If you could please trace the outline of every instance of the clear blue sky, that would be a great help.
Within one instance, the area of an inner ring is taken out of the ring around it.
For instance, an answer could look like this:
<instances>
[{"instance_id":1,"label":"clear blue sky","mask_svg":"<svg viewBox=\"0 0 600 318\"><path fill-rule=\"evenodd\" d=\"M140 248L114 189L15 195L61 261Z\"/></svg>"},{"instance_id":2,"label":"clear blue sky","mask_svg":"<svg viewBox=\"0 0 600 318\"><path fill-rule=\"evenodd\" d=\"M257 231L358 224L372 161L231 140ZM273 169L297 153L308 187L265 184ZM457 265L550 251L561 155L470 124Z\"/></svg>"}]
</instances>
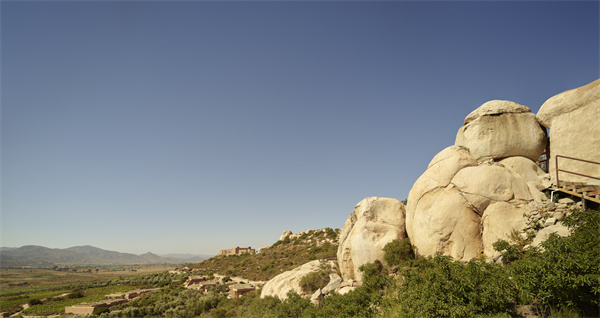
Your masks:
<instances>
[{"instance_id":1,"label":"clear blue sky","mask_svg":"<svg viewBox=\"0 0 600 318\"><path fill-rule=\"evenodd\" d=\"M434 155L452 143L466 115L490 99L506 99L528 106L535 113L546 99L563 91L589 83L599 77L599 1L427 1L283 1L181 1L90 2L86 1L1 1L2 246L41 245L56 248L85 245L138 254L180 252L211 254L235 246L263 247L276 242L284 230L299 231L329 227L341 228L356 203L369 195L403 199Z\"/></svg>"}]
</instances>

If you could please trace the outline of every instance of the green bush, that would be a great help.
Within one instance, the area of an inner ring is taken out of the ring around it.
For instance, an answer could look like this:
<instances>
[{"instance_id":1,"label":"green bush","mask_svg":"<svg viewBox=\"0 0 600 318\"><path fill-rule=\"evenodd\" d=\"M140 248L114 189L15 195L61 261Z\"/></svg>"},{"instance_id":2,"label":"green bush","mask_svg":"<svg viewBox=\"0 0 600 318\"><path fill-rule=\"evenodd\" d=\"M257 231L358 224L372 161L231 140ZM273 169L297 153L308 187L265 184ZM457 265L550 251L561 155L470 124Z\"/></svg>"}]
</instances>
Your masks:
<instances>
[{"instance_id":1,"label":"green bush","mask_svg":"<svg viewBox=\"0 0 600 318\"><path fill-rule=\"evenodd\" d=\"M286 318L290 318L301 317L304 311L312 307L310 300L304 298L299 295L292 290L289 291L286 300L282 302L274 308L274 315L271 317Z\"/></svg>"},{"instance_id":2,"label":"green bush","mask_svg":"<svg viewBox=\"0 0 600 318\"><path fill-rule=\"evenodd\" d=\"M311 317L324 317L328 318L333 317L374 317L378 311L377 307L380 303L381 299L381 292L373 292L364 287L358 287L358 288L343 295L329 295L324 298L321 307L315 307L307 310Z\"/></svg>"},{"instance_id":3,"label":"green bush","mask_svg":"<svg viewBox=\"0 0 600 318\"><path fill-rule=\"evenodd\" d=\"M386 294L386 312L388 316L411 317L459 317L515 315L515 290L513 284L499 264L489 264L474 259L465 265L446 256L437 255L426 259L419 263L419 268L406 272L403 280L396 281L397 288L390 288Z\"/></svg>"},{"instance_id":4,"label":"green bush","mask_svg":"<svg viewBox=\"0 0 600 318\"><path fill-rule=\"evenodd\" d=\"M383 249L384 253L384 259L388 265L393 266L399 265L402 262L409 259L414 259L415 255L414 254L413 247L409 239L408 238L400 240L395 240L385 245Z\"/></svg>"},{"instance_id":5,"label":"green bush","mask_svg":"<svg viewBox=\"0 0 600 318\"><path fill-rule=\"evenodd\" d=\"M43 304L43 302L39 299L35 298L28 300L28 304L31 306Z\"/></svg>"},{"instance_id":6,"label":"green bush","mask_svg":"<svg viewBox=\"0 0 600 318\"><path fill-rule=\"evenodd\" d=\"M370 291L374 291L383 290L390 282L390 278L384 270L383 264L378 260L373 263L365 264L359 267L359 270L363 272L363 286Z\"/></svg>"},{"instance_id":7,"label":"green bush","mask_svg":"<svg viewBox=\"0 0 600 318\"><path fill-rule=\"evenodd\" d=\"M93 310L92 315L98 316L104 313L109 313L110 311L111 310L107 307L98 307Z\"/></svg>"},{"instance_id":8,"label":"green bush","mask_svg":"<svg viewBox=\"0 0 600 318\"><path fill-rule=\"evenodd\" d=\"M572 233L569 237L561 237L552 234L542 245L543 251L528 251L525 257L510 264L508 268L519 293L519 302L524 303L539 303L540 310L545 313L552 309L559 310L575 310L586 316L596 316L600 308L600 215L598 211L586 210L588 211L575 210L560 222L569 227Z\"/></svg>"},{"instance_id":9,"label":"green bush","mask_svg":"<svg viewBox=\"0 0 600 318\"><path fill-rule=\"evenodd\" d=\"M323 269L318 271L309 273L301 278L299 282L299 285L304 293L311 294L324 287L329 283L329 273Z\"/></svg>"},{"instance_id":10,"label":"green bush","mask_svg":"<svg viewBox=\"0 0 600 318\"><path fill-rule=\"evenodd\" d=\"M75 290L67 295L67 298L73 299L76 298L81 298L85 296L81 290Z\"/></svg>"}]
</instances>

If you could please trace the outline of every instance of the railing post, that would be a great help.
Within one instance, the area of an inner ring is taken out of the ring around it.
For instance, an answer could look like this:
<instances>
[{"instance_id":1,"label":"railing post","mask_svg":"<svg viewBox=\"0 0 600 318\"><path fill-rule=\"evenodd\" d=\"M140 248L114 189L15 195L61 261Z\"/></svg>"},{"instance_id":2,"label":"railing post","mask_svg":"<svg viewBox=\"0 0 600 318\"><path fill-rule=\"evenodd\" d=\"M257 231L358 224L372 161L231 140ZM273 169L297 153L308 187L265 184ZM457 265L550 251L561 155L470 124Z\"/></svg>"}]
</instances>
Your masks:
<instances>
[{"instance_id":1,"label":"railing post","mask_svg":"<svg viewBox=\"0 0 600 318\"><path fill-rule=\"evenodd\" d=\"M555 155L555 164L556 176L557 188L560 188L559 176L558 161L558 156Z\"/></svg>"}]
</instances>

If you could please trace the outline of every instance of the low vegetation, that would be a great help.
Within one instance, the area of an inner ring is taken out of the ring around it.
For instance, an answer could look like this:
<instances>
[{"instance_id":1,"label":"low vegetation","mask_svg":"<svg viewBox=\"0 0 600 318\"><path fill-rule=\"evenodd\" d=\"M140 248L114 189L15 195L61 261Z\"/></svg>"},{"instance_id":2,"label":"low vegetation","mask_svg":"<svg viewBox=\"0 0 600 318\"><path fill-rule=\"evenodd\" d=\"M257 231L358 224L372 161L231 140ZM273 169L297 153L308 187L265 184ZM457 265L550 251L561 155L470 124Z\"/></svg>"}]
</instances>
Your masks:
<instances>
[{"instance_id":1,"label":"low vegetation","mask_svg":"<svg viewBox=\"0 0 600 318\"><path fill-rule=\"evenodd\" d=\"M0 298L0 312L16 313L22 310L23 314L34 315L47 315L64 313L65 307L81 303L98 301L103 299L106 294L128 291L133 289L144 288L161 287L169 285L173 280L180 279L186 279L189 274L179 275L170 274L166 272L161 273L122 277L118 277L106 280L92 281L87 281L65 285L54 286L43 284L40 286L29 286L26 288L16 288L2 291L4 292ZM27 304L31 307L24 310L22 304Z\"/></svg>"},{"instance_id":2,"label":"low vegetation","mask_svg":"<svg viewBox=\"0 0 600 318\"><path fill-rule=\"evenodd\" d=\"M322 259L335 259L337 254L339 229L335 230L328 228L322 231L314 231L311 233L306 233L296 238L290 239L289 237L277 242L270 247L256 254L249 254L222 256L217 256L198 264L190 266L192 268L212 270L220 274L235 277L242 277L249 280L266 281L281 273L295 268L311 260Z\"/></svg>"}]
</instances>

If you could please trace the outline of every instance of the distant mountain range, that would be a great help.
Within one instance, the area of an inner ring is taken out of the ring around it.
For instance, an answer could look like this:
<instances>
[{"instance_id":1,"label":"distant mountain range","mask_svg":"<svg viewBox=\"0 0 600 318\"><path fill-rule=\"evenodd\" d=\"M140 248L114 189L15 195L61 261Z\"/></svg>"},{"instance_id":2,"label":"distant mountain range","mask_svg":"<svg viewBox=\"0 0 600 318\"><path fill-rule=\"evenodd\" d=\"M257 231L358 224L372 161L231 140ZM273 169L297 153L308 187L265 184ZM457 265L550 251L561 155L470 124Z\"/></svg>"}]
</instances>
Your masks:
<instances>
[{"instance_id":1,"label":"distant mountain range","mask_svg":"<svg viewBox=\"0 0 600 318\"><path fill-rule=\"evenodd\" d=\"M160 256L149 252L141 255L104 250L93 246L79 246L62 249L57 249L40 246L29 245L16 248L8 248L4 247L0 248L0 267L4 268L17 267L47 267L71 265L136 265L169 264L198 263L210 257L206 255L180 254L171 254Z\"/></svg>"}]
</instances>

